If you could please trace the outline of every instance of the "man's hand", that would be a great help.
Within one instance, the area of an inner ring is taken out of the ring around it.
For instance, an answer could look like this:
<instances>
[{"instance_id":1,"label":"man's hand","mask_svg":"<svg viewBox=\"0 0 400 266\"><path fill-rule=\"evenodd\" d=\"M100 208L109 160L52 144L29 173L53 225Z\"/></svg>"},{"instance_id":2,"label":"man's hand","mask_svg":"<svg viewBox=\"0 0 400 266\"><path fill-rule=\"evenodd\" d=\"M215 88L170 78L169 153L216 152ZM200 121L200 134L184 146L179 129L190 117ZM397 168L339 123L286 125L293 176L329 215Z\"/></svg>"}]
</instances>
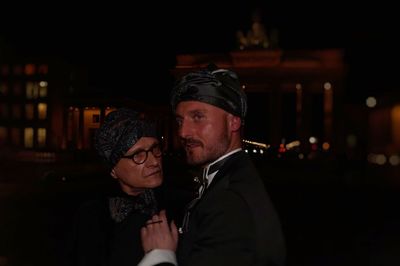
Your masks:
<instances>
[{"instance_id":1,"label":"man's hand","mask_svg":"<svg viewBox=\"0 0 400 266\"><path fill-rule=\"evenodd\" d=\"M146 222L146 226L141 229L141 233L142 245L145 252L146 253L154 249L165 249L170 250L175 252L177 247L178 237L178 233L177 228L173 220L169 226L167 221L165 210L162 210L158 215L154 215L151 219Z\"/></svg>"}]
</instances>

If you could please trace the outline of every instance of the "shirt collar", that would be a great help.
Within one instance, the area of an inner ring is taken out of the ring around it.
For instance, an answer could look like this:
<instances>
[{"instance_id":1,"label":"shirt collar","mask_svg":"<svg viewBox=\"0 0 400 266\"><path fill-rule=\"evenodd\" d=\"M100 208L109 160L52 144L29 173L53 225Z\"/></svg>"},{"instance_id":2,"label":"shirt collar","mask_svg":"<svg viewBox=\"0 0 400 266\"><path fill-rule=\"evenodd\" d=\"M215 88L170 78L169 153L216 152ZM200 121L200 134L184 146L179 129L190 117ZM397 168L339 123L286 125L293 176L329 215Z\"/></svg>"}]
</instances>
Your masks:
<instances>
[{"instance_id":1,"label":"shirt collar","mask_svg":"<svg viewBox=\"0 0 400 266\"><path fill-rule=\"evenodd\" d=\"M209 185L212 181L222 164L225 158L229 157L229 156L242 150L241 148L238 148L220 157L216 160L208 165L203 169L203 179L206 179L207 181L207 185Z\"/></svg>"}]
</instances>

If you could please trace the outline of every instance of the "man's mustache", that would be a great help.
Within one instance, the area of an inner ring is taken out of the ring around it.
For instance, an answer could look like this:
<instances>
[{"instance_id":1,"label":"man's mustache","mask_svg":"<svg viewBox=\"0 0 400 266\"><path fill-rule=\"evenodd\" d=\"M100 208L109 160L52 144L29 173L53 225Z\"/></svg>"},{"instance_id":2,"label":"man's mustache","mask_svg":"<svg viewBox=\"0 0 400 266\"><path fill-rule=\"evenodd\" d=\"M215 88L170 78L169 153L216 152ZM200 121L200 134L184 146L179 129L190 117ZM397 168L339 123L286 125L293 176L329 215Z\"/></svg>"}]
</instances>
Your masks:
<instances>
[{"instance_id":1,"label":"man's mustache","mask_svg":"<svg viewBox=\"0 0 400 266\"><path fill-rule=\"evenodd\" d=\"M191 138L181 138L181 141L182 145L186 146L197 145L202 145L202 142L198 140Z\"/></svg>"}]
</instances>

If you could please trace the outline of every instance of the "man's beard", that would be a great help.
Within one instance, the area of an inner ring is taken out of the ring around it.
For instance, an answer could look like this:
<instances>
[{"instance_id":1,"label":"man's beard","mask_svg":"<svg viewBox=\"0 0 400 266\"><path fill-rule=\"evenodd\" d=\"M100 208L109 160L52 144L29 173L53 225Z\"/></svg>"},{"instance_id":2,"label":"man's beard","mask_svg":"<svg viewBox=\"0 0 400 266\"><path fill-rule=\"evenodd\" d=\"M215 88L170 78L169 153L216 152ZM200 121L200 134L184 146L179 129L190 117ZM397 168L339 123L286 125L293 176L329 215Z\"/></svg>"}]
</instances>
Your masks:
<instances>
[{"instance_id":1,"label":"man's beard","mask_svg":"<svg viewBox=\"0 0 400 266\"><path fill-rule=\"evenodd\" d=\"M189 165L196 166L204 166L214 161L225 154L228 148L229 144L229 140L225 130L218 139L215 145L211 145L207 146L200 141L195 139L184 139L184 143L186 155L186 160ZM187 149L185 145L197 145L196 147ZM195 149L201 149L200 151L196 151Z\"/></svg>"}]
</instances>

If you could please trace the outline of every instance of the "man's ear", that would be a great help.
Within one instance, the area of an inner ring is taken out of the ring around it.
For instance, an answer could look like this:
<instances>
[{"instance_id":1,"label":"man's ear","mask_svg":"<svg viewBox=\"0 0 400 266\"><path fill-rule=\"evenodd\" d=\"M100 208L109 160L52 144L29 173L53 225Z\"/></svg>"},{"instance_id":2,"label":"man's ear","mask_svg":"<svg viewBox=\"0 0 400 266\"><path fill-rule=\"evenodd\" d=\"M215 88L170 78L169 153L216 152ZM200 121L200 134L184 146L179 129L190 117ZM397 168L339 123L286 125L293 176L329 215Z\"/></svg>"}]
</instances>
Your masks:
<instances>
[{"instance_id":1,"label":"man's ear","mask_svg":"<svg viewBox=\"0 0 400 266\"><path fill-rule=\"evenodd\" d=\"M231 114L229 114L229 125L231 130L234 131L239 131L241 126L241 118L237 116L235 116Z\"/></svg>"},{"instance_id":2,"label":"man's ear","mask_svg":"<svg viewBox=\"0 0 400 266\"><path fill-rule=\"evenodd\" d=\"M110 173L110 174L114 179L118 179L118 178L115 172L115 169L113 168Z\"/></svg>"}]
</instances>

